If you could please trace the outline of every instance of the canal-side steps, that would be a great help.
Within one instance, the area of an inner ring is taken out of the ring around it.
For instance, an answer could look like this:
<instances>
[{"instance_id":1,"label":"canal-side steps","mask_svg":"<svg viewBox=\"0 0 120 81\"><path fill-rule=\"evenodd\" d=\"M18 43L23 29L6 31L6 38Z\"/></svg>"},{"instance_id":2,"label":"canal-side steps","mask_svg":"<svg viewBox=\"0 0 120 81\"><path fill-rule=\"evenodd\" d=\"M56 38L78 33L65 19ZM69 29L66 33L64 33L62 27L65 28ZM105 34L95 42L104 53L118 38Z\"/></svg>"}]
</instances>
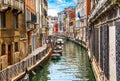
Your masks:
<instances>
[{"instance_id":1,"label":"canal-side steps","mask_svg":"<svg viewBox=\"0 0 120 81\"><path fill-rule=\"evenodd\" d=\"M49 44L51 45L45 45L39 48L32 52L33 53L29 55L24 59L17 63L13 65L8 66L7 68L1 71L0 72L0 81L18 81L18 79L22 78L25 74L26 68L29 72L30 71L40 64L42 62L47 59L48 59L49 55L50 56L52 49L54 45L54 43Z\"/></svg>"}]
</instances>

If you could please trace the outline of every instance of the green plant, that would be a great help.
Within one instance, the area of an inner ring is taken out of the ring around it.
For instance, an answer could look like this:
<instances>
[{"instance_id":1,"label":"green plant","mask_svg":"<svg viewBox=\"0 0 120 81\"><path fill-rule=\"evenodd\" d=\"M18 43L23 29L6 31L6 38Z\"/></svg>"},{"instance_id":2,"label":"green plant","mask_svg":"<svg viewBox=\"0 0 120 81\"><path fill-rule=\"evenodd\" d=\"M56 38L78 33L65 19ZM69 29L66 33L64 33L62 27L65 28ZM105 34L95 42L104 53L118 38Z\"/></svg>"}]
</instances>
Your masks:
<instances>
[{"instance_id":1,"label":"green plant","mask_svg":"<svg viewBox=\"0 0 120 81\"><path fill-rule=\"evenodd\" d=\"M115 4L116 4L117 0L112 0L112 3Z\"/></svg>"},{"instance_id":2,"label":"green plant","mask_svg":"<svg viewBox=\"0 0 120 81\"><path fill-rule=\"evenodd\" d=\"M111 0L113 4L120 4L119 0Z\"/></svg>"}]
</instances>

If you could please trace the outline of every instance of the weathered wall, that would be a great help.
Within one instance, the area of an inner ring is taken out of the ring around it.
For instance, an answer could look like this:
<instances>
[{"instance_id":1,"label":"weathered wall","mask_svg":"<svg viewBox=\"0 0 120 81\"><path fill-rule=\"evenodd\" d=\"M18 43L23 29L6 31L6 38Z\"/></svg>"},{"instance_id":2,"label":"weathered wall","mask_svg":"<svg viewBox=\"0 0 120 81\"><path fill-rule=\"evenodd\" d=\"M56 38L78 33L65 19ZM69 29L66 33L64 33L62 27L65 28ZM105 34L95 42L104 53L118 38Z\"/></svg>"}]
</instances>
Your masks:
<instances>
[{"instance_id":1,"label":"weathered wall","mask_svg":"<svg viewBox=\"0 0 120 81\"><path fill-rule=\"evenodd\" d=\"M120 79L120 21L119 21L115 23L116 27L116 34L115 32L116 36L116 69L117 77L117 81L119 81Z\"/></svg>"},{"instance_id":2,"label":"weathered wall","mask_svg":"<svg viewBox=\"0 0 120 81\"><path fill-rule=\"evenodd\" d=\"M95 72L98 73L97 77L98 81L119 81L120 79L120 74L119 70L120 66L120 51L119 53L120 47L120 17L119 19L120 14L120 10L116 4L114 4L110 7L106 10L107 11L102 12L102 10L98 10L103 13L100 15L96 15L92 17L94 18L92 18L90 23L92 22L91 26L89 27L91 28L90 33L91 31L90 36L90 49L92 57L93 67L95 68Z\"/></svg>"},{"instance_id":3,"label":"weathered wall","mask_svg":"<svg viewBox=\"0 0 120 81\"><path fill-rule=\"evenodd\" d=\"M115 37L116 31L116 27L114 26L110 26L109 29L109 58L110 62L109 60L109 65L110 69L109 67L110 73L109 75L113 77L110 77L110 81L116 81L116 46L115 48L116 44L116 40L115 42L116 38L116 35Z\"/></svg>"}]
</instances>

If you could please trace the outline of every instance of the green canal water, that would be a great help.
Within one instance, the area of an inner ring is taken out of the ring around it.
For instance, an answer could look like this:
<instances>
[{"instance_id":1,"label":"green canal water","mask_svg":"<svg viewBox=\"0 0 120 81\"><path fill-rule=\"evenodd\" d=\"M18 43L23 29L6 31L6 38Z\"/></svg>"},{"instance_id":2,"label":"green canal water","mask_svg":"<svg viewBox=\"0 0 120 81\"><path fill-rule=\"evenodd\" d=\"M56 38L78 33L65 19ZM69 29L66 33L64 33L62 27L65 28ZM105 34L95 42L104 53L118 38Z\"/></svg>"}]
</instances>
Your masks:
<instances>
[{"instance_id":1,"label":"green canal water","mask_svg":"<svg viewBox=\"0 0 120 81\"><path fill-rule=\"evenodd\" d=\"M80 46L74 43L69 41L65 41L65 43L63 47L64 48L63 51L62 55L60 60L53 61L50 59L46 62L44 63L43 68L38 67L36 71L35 70L36 74L37 75L30 77L30 81L95 81L94 75L88 58L87 50Z\"/></svg>"}]
</instances>

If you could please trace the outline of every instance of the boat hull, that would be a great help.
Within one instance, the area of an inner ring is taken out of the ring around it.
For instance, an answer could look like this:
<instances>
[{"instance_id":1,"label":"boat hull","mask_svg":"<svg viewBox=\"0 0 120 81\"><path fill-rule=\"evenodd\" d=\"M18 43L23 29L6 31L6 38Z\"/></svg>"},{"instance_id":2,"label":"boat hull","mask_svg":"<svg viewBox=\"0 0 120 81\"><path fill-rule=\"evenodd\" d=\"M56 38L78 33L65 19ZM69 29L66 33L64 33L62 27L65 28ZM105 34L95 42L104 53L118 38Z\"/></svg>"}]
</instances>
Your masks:
<instances>
[{"instance_id":1,"label":"boat hull","mask_svg":"<svg viewBox=\"0 0 120 81\"><path fill-rule=\"evenodd\" d=\"M51 57L52 60L59 60L60 58L60 54L52 54Z\"/></svg>"}]
</instances>

